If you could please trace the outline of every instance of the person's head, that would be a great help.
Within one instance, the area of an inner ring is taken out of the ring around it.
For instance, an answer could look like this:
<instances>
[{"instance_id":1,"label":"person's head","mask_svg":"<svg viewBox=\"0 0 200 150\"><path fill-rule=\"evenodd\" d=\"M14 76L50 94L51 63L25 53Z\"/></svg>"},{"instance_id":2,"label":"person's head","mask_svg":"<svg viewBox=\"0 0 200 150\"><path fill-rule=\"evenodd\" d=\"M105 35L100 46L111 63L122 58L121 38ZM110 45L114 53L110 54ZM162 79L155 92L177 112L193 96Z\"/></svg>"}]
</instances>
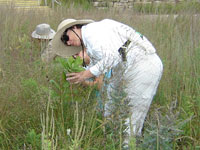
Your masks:
<instances>
[{"instance_id":1,"label":"person's head","mask_svg":"<svg viewBox=\"0 0 200 150\"><path fill-rule=\"evenodd\" d=\"M77 24L79 25L75 25L71 27L66 29L63 33L61 37L61 41L68 46L81 46L82 42L81 44L82 40L81 29L83 25L81 24Z\"/></svg>"},{"instance_id":2,"label":"person's head","mask_svg":"<svg viewBox=\"0 0 200 150\"><path fill-rule=\"evenodd\" d=\"M78 53L82 50L82 49L81 45L83 44L81 40L82 37L81 32L81 27L86 24L94 22L93 20L79 20L71 19L67 19L63 21L58 25L57 31L53 39L52 40L52 48L56 50L56 54L60 56L67 57L69 57Z\"/></svg>"},{"instance_id":3,"label":"person's head","mask_svg":"<svg viewBox=\"0 0 200 150\"><path fill-rule=\"evenodd\" d=\"M55 35L55 31L52 29L51 29L49 24L46 24L45 23L37 25L35 29L32 33L32 35L31 33L32 38L42 40L49 40L53 39L54 35Z\"/></svg>"}]
</instances>

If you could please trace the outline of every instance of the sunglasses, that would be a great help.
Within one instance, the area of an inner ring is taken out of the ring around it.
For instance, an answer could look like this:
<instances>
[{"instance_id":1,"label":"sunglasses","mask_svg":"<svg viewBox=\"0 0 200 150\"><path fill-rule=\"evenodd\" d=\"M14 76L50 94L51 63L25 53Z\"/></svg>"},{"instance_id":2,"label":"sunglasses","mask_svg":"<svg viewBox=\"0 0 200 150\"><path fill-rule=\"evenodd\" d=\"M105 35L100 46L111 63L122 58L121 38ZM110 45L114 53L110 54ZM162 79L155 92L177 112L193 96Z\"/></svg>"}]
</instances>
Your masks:
<instances>
[{"instance_id":1,"label":"sunglasses","mask_svg":"<svg viewBox=\"0 0 200 150\"><path fill-rule=\"evenodd\" d=\"M67 41L69 41L69 36L67 35L67 31L63 32L63 35L61 37L61 41L66 45L67 45Z\"/></svg>"}]
</instances>

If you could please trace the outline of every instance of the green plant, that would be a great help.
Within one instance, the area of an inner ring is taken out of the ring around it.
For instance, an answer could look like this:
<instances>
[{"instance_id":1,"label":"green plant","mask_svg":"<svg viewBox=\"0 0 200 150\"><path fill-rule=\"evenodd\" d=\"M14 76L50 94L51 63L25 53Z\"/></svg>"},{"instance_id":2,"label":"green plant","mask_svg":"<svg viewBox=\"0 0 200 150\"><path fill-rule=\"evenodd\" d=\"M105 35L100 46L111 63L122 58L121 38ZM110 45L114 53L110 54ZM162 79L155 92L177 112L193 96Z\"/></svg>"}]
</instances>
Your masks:
<instances>
[{"instance_id":1,"label":"green plant","mask_svg":"<svg viewBox=\"0 0 200 150\"><path fill-rule=\"evenodd\" d=\"M72 72L79 72L84 70L84 68L82 66L83 60L79 57L78 56L75 60L73 57L69 57L68 59L61 58L57 58L57 60L64 68L64 73L66 74Z\"/></svg>"},{"instance_id":2,"label":"green plant","mask_svg":"<svg viewBox=\"0 0 200 150\"><path fill-rule=\"evenodd\" d=\"M146 121L144 129L145 129L143 137L138 139L139 143L139 148L148 150L152 149L156 150L159 149L168 150L172 150L177 147L176 142L176 138L181 137L183 133L183 130L181 130L182 127L192 119L192 117L189 118L185 120L182 120L178 119L180 115L180 112L176 112L177 106L177 101L173 101L169 107L163 115L161 109L165 109L163 108L158 108L153 112L154 113L148 116L152 118L151 119L150 121Z\"/></svg>"},{"instance_id":3,"label":"green plant","mask_svg":"<svg viewBox=\"0 0 200 150\"><path fill-rule=\"evenodd\" d=\"M83 97L87 95L87 91L92 88L90 87L84 87L84 89L83 90L83 86L79 84L77 85L73 85L66 81L66 74L72 72L79 72L84 70L84 68L82 66L82 61L79 56L77 59L75 59L72 57L71 57L67 59L61 58L57 58L55 62L55 65L58 64L62 66L63 70L63 72L59 82L58 82L54 80L50 80L50 84L51 82L53 86L52 93L52 94L60 98L58 98L58 99L66 101L66 100L71 101L81 101L82 99L83 98L79 96L82 95Z\"/></svg>"},{"instance_id":4,"label":"green plant","mask_svg":"<svg viewBox=\"0 0 200 150\"><path fill-rule=\"evenodd\" d=\"M85 120L83 117L79 122L80 116L84 117L83 116L85 112L87 107L83 107L85 106L93 104L90 102L93 96L93 87L84 87L80 84L76 85L72 85L66 81L66 73L73 72L79 72L84 70L82 66L82 61L78 56L77 60L71 57L67 59L63 58L57 58L53 63L53 67L60 68L60 72L57 74L60 74L59 78L55 79L50 79L50 84L48 105L47 109L46 114L43 118L43 131L42 135L43 139L43 147L46 147L48 149L49 145L51 148L55 141L52 136L56 137L56 136L61 130L63 137L62 144L57 144L61 147L68 147L71 149L77 149L81 147L83 139L85 130ZM49 131L48 126L50 119L53 119L54 124ZM73 125L75 130L76 131L72 130L72 134L66 134L66 130L73 128ZM50 113L49 110L53 110Z\"/></svg>"},{"instance_id":5,"label":"green plant","mask_svg":"<svg viewBox=\"0 0 200 150\"><path fill-rule=\"evenodd\" d=\"M34 129L30 129L32 130L28 130L30 131L27 133L25 142L27 143L27 146L33 149L39 150L40 148L41 150L41 134L37 134Z\"/></svg>"}]
</instances>

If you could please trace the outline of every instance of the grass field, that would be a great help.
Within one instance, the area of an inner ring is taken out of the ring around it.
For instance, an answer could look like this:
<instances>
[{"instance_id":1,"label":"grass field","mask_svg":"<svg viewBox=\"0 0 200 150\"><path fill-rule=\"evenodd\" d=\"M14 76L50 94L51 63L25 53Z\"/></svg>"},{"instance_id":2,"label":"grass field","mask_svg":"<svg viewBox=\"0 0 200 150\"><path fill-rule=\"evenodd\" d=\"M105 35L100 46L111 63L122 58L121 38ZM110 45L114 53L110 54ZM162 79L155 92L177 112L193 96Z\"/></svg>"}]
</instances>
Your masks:
<instances>
[{"instance_id":1,"label":"grass field","mask_svg":"<svg viewBox=\"0 0 200 150\"><path fill-rule=\"evenodd\" d=\"M37 11L19 11L12 8L5 7L1 7L0 12L0 116L0 149L5 150L16 150L20 149L45 150L99 150L103 149L108 150L121 150L122 135L113 130L106 129L109 122L103 118L101 113L97 110L97 100L94 95L94 88L88 88L84 89L81 85L71 86L62 79L63 67L56 61L46 65L42 63L40 58L41 48L39 44L30 37L37 24L44 23L49 23L55 31L59 22L65 18L74 18L78 19L89 18L95 20L100 20L105 18L109 18L117 20L129 25L146 36L154 45L164 64L164 72L156 96L155 96L146 120L143 133L143 137L139 139L139 143L136 149L134 136L133 139L132 150L137 149L146 150L150 149L157 150L196 150L200 149L200 64L200 16L193 12L181 13L175 17L172 15L148 15L144 13L138 14L132 11L108 10L99 10L91 9L87 10L72 7L68 8L58 7L53 11L49 12ZM122 128L120 122L118 127Z\"/></svg>"}]
</instances>

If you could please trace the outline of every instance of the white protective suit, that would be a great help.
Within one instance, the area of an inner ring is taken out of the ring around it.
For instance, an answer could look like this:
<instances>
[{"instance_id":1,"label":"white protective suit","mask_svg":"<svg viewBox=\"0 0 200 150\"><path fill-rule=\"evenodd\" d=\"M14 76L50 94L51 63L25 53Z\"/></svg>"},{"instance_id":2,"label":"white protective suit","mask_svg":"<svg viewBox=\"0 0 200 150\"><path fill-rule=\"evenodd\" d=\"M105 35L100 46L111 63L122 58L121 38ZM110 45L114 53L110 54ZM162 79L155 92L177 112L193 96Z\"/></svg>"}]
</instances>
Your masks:
<instances>
[{"instance_id":1,"label":"white protective suit","mask_svg":"<svg viewBox=\"0 0 200 150\"><path fill-rule=\"evenodd\" d=\"M83 42L87 50L88 54L91 59L91 64L89 69L93 75L98 76L112 69L112 76L110 80L109 92L117 89L117 87L124 86L124 89L130 102L130 117L126 121L128 126L127 131L130 136L131 132L135 135L141 135L141 132L145 118L157 88L162 75L163 67L162 63L160 59L156 53L156 51L152 44L148 41L146 37L137 32L132 28L126 25L116 21L107 19L101 21L88 24L88 25L83 26L81 31L82 35ZM126 50L126 55L127 61L122 61L122 58L118 51L119 49L127 40L131 41ZM112 101L111 99L106 103L105 110L105 116L108 117L110 113ZM123 85L121 82L123 79ZM129 131L131 127L132 131Z\"/></svg>"}]
</instances>

